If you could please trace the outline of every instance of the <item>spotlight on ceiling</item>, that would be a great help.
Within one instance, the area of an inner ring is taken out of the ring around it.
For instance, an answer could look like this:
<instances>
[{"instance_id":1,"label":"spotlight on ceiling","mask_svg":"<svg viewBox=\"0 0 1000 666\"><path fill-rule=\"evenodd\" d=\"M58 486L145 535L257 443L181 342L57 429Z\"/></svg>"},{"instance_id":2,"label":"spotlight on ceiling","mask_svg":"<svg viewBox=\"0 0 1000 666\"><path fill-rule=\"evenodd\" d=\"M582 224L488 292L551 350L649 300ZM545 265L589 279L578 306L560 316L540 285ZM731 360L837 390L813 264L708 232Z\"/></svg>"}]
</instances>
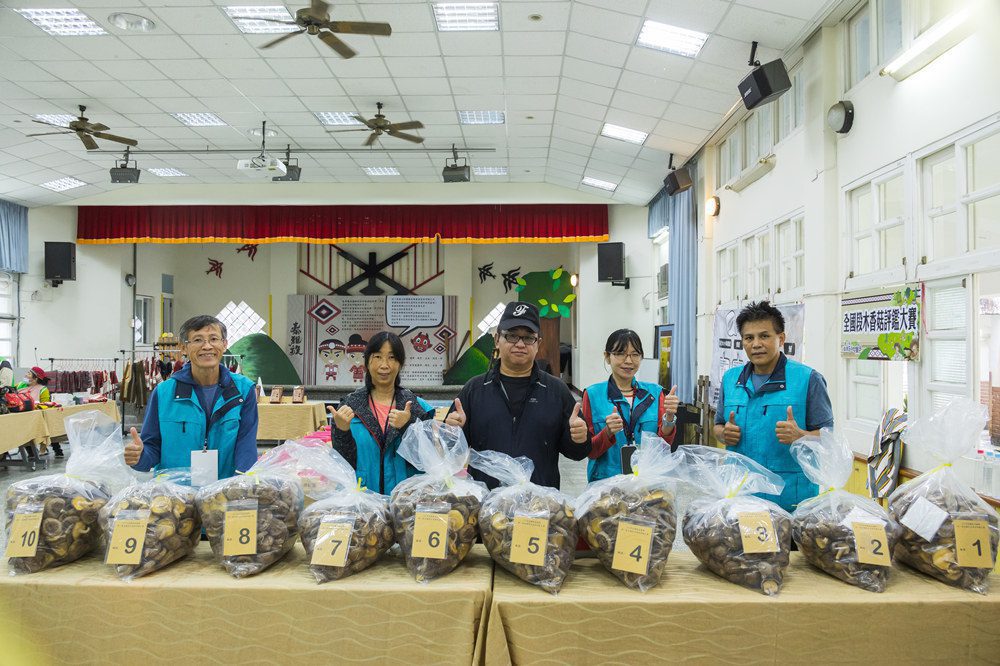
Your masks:
<instances>
[{"instance_id":1,"label":"spotlight on ceiling","mask_svg":"<svg viewBox=\"0 0 1000 666\"><path fill-rule=\"evenodd\" d=\"M755 40L752 44L748 65L754 68L738 85L738 90L745 106L749 110L773 101L791 88L791 82L786 68L781 58L762 65L756 58L756 52L758 44Z\"/></svg>"},{"instance_id":2,"label":"spotlight on ceiling","mask_svg":"<svg viewBox=\"0 0 1000 666\"><path fill-rule=\"evenodd\" d=\"M110 177L112 183L139 183L140 172L135 161L131 160L132 167L127 166L130 164L129 155L130 148L126 147L123 159L119 161L117 159L114 167L110 169Z\"/></svg>"},{"instance_id":3,"label":"spotlight on ceiling","mask_svg":"<svg viewBox=\"0 0 1000 666\"><path fill-rule=\"evenodd\" d=\"M286 155L284 160L282 161L286 168L285 174L273 177L272 181L278 182L283 181L300 181L301 168L297 163L297 159L294 160L295 164L292 164L292 159L290 156L290 143L286 147Z\"/></svg>"},{"instance_id":4,"label":"spotlight on ceiling","mask_svg":"<svg viewBox=\"0 0 1000 666\"><path fill-rule=\"evenodd\" d=\"M459 157L454 143L452 147L453 154L453 158L446 160L446 164L442 172L443 181L446 183L453 182L470 182L470 168L465 158L461 158L462 164L458 165Z\"/></svg>"}]
</instances>

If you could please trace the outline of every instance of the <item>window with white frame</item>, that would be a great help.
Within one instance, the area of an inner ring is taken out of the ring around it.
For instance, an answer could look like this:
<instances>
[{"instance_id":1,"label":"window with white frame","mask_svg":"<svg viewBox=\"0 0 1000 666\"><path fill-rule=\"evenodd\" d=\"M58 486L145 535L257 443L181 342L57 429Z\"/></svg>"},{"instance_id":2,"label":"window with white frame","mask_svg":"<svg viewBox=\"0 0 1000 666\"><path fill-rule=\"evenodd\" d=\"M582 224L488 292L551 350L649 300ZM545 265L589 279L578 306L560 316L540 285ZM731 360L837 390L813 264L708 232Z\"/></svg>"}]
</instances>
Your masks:
<instances>
[{"instance_id":1,"label":"window with white frame","mask_svg":"<svg viewBox=\"0 0 1000 666\"><path fill-rule=\"evenodd\" d=\"M749 299L755 299L769 296L772 290L771 279L771 232L769 226L762 230L743 239L743 255L746 268L747 280L745 297Z\"/></svg>"},{"instance_id":2,"label":"window with white frame","mask_svg":"<svg viewBox=\"0 0 1000 666\"><path fill-rule=\"evenodd\" d=\"M18 314L17 305L18 275L13 273L0 272L0 358L11 359L16 350Z\"/></svg>"},{"instance_id":3,"label":"window with white frame","mask_svg":"<svg viewBox=\"0 0 1000 666\"><path fill-rule=\"evenodd\" d=\"M852 420L860 420L873 425L878 423L887 409L894 408L906 411L909 407L908 392L908 375L910 368L908 361L881 361L854 359L848 359L848 418Z\"/></svg>"},{"instance_id":4,"label":"window with white frame","mask_svg":"<svg viewBox=\"0 0 1000 666\"><path fill-rule=\"evenodd\" d=\"M914 16L914 26L916 35L919 35L961 7L965 0L914 0L912 5Z\"/></svg>"},{"instance_id":5,"label":"window with white frame","mask_svg":"<svg viewBox=\"0 0 1000 666\"><path fill-rule=\"evenodd\" d=\"M777 224L775 229L776 243L776 259L779 263L779 272L778 287L781 292L786 293L802 287L804 283L804 250L803 217L797 217Z\"/></svg>"},{"instance_id":6,"label":"window with white frame","mask_svg":"<svg viewBox=\"0 0 1000 666\"><path fill-rule=\"evenodd\" d=\"M136 344L152 344L154 334L152 329L153 325L152 297L148 296L136 295L134 302L134 315L133 322L134 340Z\"/></svg>"},{"instance_id":7,"label":"window with white frame","mask_svg":"<svg viewBox=\"0 0 1000 666\"><path fill-rule=\"evenodd\" d=\"M800 69L790 74L791 88L777 100L778 126L777 141L781 141L804 123L804 90L802 73Z\"/></svg>"},{"instance_id":8,"label":"window with white frame","mask_svg":"<svg viewBox=\"0 0 1000 666\"><path fill-rule=\"evenodd\" d=\"M852 190L849 194L852 243L852 272L854 277L901 265L905 254L904 240L905 224L904 179L902 172L895 172Z\"/></svg>"},{"instance_id":9,"label":"window with white frame","mask_svg":"<svg viewBox=\"0 0 1000 666\"><path fill-rule=\"evenodd\" d=\"M762 106L743 121L743 132L745 144L745 166L749 167L757 163L760 159L769 155L773 147L774 123L773 104Z\"/></svg>"},{"instance_id":10,"label":"window with white frame","mask_svg":"<svg viewBox=\"0 0 1000 666\"><path fill-rule=\"evenodd\" d=\"M872 72L873 54L873 47L871 13L870 3L866 3L849 18L847 24L848 38L848 88L852 87L868 76Z\"/></svg>"},{"instance_id":11,"label":"window with white frame","mask_svg":"<svg viewBox=\"0 0 1000 666\"><path fill-rule=\"evenodd\" d=\"M497 325L505 308L505 304L501 301L489 312L477 326L478 329L484 334L488 333L493 327Z\"/></svg>"},{"instance_id":12,"label":"window with white frame","mask_svg":"<svg viewBox=\"0 0 1000 666\"><path fill-rule=\"evenodd\" d=\"M227 341L230 347L242 338L252 334L262 333L266 324L265 320L252 309L244 300L237 305L231 300L216 317L227 327Z\"/></svg>"},{"instance_id":13,"label":"window with white frame","mask_svg":"<svg viewBox=\"0 0 1000 666\"><path fill-rule=\"evenodd\" d=\"M1000 270L978 275L975 306L977 317L977 375L980 392L979 401L988 408L988 420L986 428L994 446L1000 445Z\"/></svg>"},{"instance_id":14,"label":"window with white frame","mask_svg":"<svg viewBox=\"0 0 1000 666\"><path fill-rule=\"evenodd\" d=\"M719 294L720 302L725 303L735 301L739 298L738 289L738 248L735 243L721 249L717 253Z\"/></svg>"},{"instance_id":15,"label":"window with white frame","mask_svg":"<svg viewBox=\"0 0 1000 666\"><path fill-rule=\"evenodd\" d=\"M743 168L741 135L742 133L742 125L738 125L734 129L721 144L719 152L719 177L720 183L724 184L729 182L740 174Z\"/></svg>"},{"instance_id":16,"label":"window with white frame","mask_svg":"<svg viewBox=\"0 0 1000 666\"><path fill-rule=\"evenodd\" d=\"M751 113L743 122L743 130L745 141L745 158L744 162L747 166L751 166L757 161L760 156L759 135L759 115L756 113Z\"/></svg>"},{"instance_id":17,"label":"window with white frame","mask_svg":"<svg viewBox=\"0 0 1000 666\"><path fill-rule=\"evenodd\" d=\"M921 161L922 195L928 242L924 253L931 261L953 257L963 252L966 245L964 234L964 226L959 221L958 208L956 162L954 145L925 158Z\"/></svg>"},{"instance_id":18,"label":"window with white frame","mask_svg":"<svg viewBox=\"0 0 1000 666\"><path fill-rule=\"evenodd\" d=\"M922 413L929 414L940 409L956 396L971 397L971 366L969 354L969 290L965 278L926 283L927 294L926 333L924 369L924 387L928 401L922 408Z\"/></svg>"},{"instance_id":19,"label":"window with white frame","mask_svg":"<svg viewBox=\"0 0 1000 666\"><path fill-rule=\"evenodd\" d=\"M995 131L965 146L965 163L966 185L963 200L967 207L969 228L970 250L977 250L1000 247L1000 131Z\"/></svg>"},{"instance_id":20,"label":"window with white frame","mask_svg":"<svg viewBox=\"0 0 1000 666\"><path fill-rule=\"evenodd\" d=\"M886 63L901 51L903 43L903 0L878 0L877 8L878 20L878 32L877 36L879 59L879 63Z\"/></svg>"}]
</instances>

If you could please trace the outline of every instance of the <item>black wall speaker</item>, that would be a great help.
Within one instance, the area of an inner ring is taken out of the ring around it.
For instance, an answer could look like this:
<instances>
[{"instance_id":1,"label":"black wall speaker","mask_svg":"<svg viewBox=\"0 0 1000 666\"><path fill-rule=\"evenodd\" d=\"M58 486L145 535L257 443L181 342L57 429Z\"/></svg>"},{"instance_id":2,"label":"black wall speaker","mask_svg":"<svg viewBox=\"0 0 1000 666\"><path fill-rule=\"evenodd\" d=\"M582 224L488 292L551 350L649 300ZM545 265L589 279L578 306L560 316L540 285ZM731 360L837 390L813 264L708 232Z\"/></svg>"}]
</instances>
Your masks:
<instances>
[{"instance_id":1,"label":"black wall speaker","mask_svg":"<svg viewBox=\"0 0 1000 666\"><path fill-rule=\"evenodd\" d=\"M620 242L609 242L597 244L598 270L598 282L604 282L621 281L625 279L625 271L624 244Z\"/></svg>"},{"instance_id":2,"label":"black wall speaker","mask_svg":"<svg viewBox=\"0 0 1000 666\"><path fill-rule=\"evenodd\" d=\"M779 59L754 68L739 84L738 89L741 97L747 109L752 109L772 101L791 88L791 83L783 61Z\"/></svg>"},{"instance_id":3,"label":"black wall speaker","mask_svg":"<svg viewBox=\"0 0 1000 666\"><path fill-rule=\"evenodd\" d=\"M667 195L671 196L676 193L689 189L693 184L689 173L686 168L681 168L669 172L663 182Z\"/></svg>"},{"instance_id":4,"label":"black wall speaker","mask_svg":"<svg viewBox=\"0 0 1000 666\"><path fill-rule=\"evenodd\" d=\"M76 269L75 244L70 242L45 242L44 251L45 279L57 282L76 279Z\"/></svg>"}]
</instances>

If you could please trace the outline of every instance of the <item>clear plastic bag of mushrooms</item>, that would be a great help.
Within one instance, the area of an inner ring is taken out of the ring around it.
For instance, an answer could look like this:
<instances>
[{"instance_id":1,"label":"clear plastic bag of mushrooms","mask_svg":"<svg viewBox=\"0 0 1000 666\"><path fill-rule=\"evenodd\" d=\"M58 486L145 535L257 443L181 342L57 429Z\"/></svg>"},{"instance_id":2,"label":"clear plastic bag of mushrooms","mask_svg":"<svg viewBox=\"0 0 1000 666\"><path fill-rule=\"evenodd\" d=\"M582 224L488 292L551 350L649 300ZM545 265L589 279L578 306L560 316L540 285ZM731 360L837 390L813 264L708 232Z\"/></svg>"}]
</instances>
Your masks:
<instances>
[{"instance_id":1,"label":"clear plastic bag of mushrooms","mask_svg":"<svg viewBox=\"0 0 1000 666\"><path fill-rule=\"evenodd\" d=\"M495 561L521 579L554 594L560 590L574 560L577 537L577 528L570 497L556 489L537 485L530 481L534 466L530 459L523 457L514 458L496 451L472 451L470 465L496 479L502 484L486 496L479 511L479 528L485 545Z\"/></svg>"},{"instance_id":2,"label":"clear plastic bag of mushrooms","mask_svg":"<svg viewBox=\"0 0 1000 666\"><path fill-rule=\"evenodd\" d=\"M892 553L900 535L900 527L879 504L869 498L843 490L853 471L853 454L844 436L824 428L819 437L805 437L792 444L790 451L807 477L821 488L819 495L801 502L792 514L792 536L802 554L810 564L843 581L873 592L884 592L891 569Z\"/></svg>"},{"instance_id":3,"label":"clear plastic bag of mushrooms","mask_svg":"<svg viewBox=\"0 0 1000 666\"><path fill-rule=\"evenodd\" d=\"M360 487L355 470L337 452L326 449L333 466L325 475L337 485L336 489L304 510L299 522L302 541L310 561L310 569L318 583L341 579L367 569L394 544L394 532L388 505L388 497Z\"/></svg>"},{"instance_id":4,"label":"clear plastic bag of mushrooms","mask_svg":"<svg viewBox=\"0 0 1000 666\"><path fill-rule=\"evenodd\" d=\"M791 515L774 503L750 493L780 494L785 484L779 476L747 457L737 453L703 446L684 446L677 449L683 460L677 470L678 476L693 488L700 489L704 496L691 502L682 522L683 539L691 551L709 570L727 580L767 595L775 595L780 591L788 564L791 541Z\"/></svg>"},{"instance_id":5,"label":"clear plastic bag of mushrooms","mask_svg":"<svg viewBox=\"0 0 1000 666\"><path fill-rule=\"evenodd\" d=\"M32 573L69 563L89 553L101 543L101 527L97 516L114 492L132 482L137 477L124 462L124 447L119 423L99 411L84 411L66 418L65 425L70 445L65 473L28 478L11 484L5 494L5 554L11 575Z\"/></svg>"},{"instance_id":6,"label":"clear plastic bag of mushrooms","mask_svg":"<svg viewBox=\"0 0 1000 666\"><path fill-rule=\"evenodd\" d=\"M580 533L603 565L627 587L645 592L659 583L676 536L676 516L673 472L681 458L671 453L669 445L652 433L644 433L639 447L632 455L632 473L613 476L591 483L576 500L576 511Z\"/></svg>"},{"instance_id":7,"label":"clear plastic bag of mushrooms","mask_svg":"<svg viewBox=\"0 0 1000 666\"><path fill-rule=\"evenodd\" d=\"M418 582L427 582L453 571L468 554L475 542L481 501L488 492L485 485L468 477L466 468L469 458L469 447L460 428L431 420L414 422L408 428L398 449L400 455L423 472L400 483L393 489L390 502L396 540L402 551L408 568Z\"/></svg>"},{"instance_id":8,"label":"clear plastic bag of mushrooms","mask_svg":"<svg viewBox=\"0 0 1000 666\"><path fill-rule=\"evenodd\" d=\"M915 421L904 431L903 440L910 450L934 461L937 466L898 487L889 497L889 514L902 525L902 533L894 549L895 559L940 581L986 595L1000 539L1000 515L953 472L952 464L976 446L987 420L985 407L966 398L957 398L931 416Z\"/></svg>"}]
</instances>

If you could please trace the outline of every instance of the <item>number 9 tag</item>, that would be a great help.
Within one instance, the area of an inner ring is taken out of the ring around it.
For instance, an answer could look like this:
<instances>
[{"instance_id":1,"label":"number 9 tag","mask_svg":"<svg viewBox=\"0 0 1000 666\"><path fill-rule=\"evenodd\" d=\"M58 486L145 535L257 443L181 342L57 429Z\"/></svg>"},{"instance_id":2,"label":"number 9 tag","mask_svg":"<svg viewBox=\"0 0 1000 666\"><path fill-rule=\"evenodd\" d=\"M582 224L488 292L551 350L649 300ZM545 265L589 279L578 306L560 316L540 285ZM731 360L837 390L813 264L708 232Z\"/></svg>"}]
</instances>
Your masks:
<instances>
[{"instance_id":1,"label":"number 9 tag","mask_svg":"<svg viewBox=\"0 0 1000 666\"><path fill-rule=\"evenodd\" d=\"M118 513L115 517L106 557L106 564L136 565L140 563L150 514L150 510L125 510Z\"/></svg>"}]
</instances>

